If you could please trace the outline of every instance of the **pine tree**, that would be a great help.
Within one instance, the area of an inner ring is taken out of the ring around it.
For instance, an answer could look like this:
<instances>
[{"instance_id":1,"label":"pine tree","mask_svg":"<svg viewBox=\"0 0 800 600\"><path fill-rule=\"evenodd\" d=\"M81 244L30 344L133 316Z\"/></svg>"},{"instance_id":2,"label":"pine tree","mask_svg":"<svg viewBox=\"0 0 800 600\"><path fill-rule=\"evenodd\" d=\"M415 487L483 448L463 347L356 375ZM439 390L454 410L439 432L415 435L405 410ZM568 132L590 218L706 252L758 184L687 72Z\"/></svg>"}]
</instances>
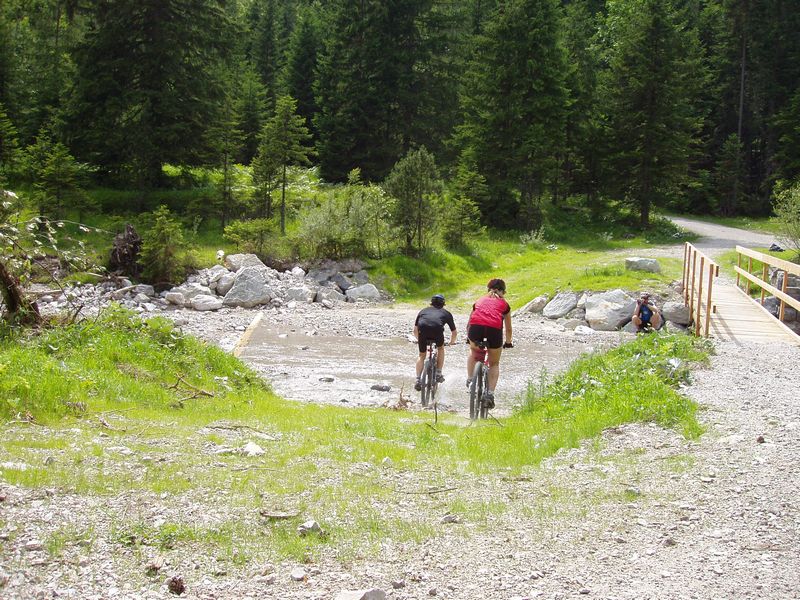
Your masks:
<instances>
[{"instance_id":1,"label":"pine tree","mask_svg":"<svg viewBox=\"0 0 800 600\"><path fill-rule=\"evenodd\" d=\"M322 176L329 180L344 181L353 168L359 167L366 181L382 180L402 153L407 140L404 132L415 113L417 99L413 92L420 36L415 21L428 4L428 0L399 0L392 2L369 0L353 3L347 0L332 0L327 15L325 48L319 59L319 76L316 83L316 96L319 109L314 124L319 136L317 145Z\"/></svg>"},{"instance_id":2,"label":"pine tree","mask_svg":"<svg viewBox=\"0 0 800 600\"><path fill-rule=\"evenodd\" d=\"M11 121L6 114L4 106L0 102L0 186L4 185L7 180L13 175L16 168L16 164L19 157L19 149L16 129Z\"/></svg>"},{"instance_id":3,"label":"pine tree","mask_svg":"<svg viewBox=\"0 0 800 600\"><path fill-rule=\"evenodd\" d=\"M288 96L283 96L277 99L275 114L267 123L263 131L260 155L266 166L278 167L280 171L281 191L280 222L281 235L285 235L287 170L290 165L308 165L311 151L305 144L309 140L310 135L302 117L296 114L296 101Z\"/></svg>"},{"instance_id":4,"label":"pine tree","mask_svg":"<svg viewBox=\"0 0 800 600\"><path fill-rule=\"evenodd\" d=\"M514 225L521 210L532 219L540 198L556 183L559 155L564 145L564 122L566 105L565 72L565 57L559 37L559 7L556 0L513 0L499 4L481 37L467 75L463 100L464 123L459 129L458 137L463 149L462 155L470 158L489 184L492 202L481 206L484 218L493 225Z\"/></svg>"},{"instance_id":5,"label":"pine tree","mask_svg":"<svg viewBox=\"0 0 800 600\"><path fill-rule=\"evenodd\" d=\"M608 112L607 133L612 145L606 180L607 190L629 200L638 211L641 228L648 228L652 206L664 205L669 198L678 193L679 186L687 182L688 162L700 121L694 102L703 76L702 67L698 62L697 39L689 28L679 23L676 16L667 3L660 0L633 0L627 3L612 3L607 21L609 42L606 58L609 68L602 78L604 106Z\"/></svg>"},{"instance_id":6,"label":"pine tree","mask_svg":"<svg viewBox=\"0 0 800 600\"><path fill-rule=\"evenodd\" d=\"M161 183L163 163L198 164L208 154L206 129L217 121L217 112L223 104L223 64L228 60L234 38L231 21L223 6L223 0L111 0L94 4L93 25L78 53L78 68L71 122L76 153L100 165L110 174L129 179L143 189Z\"/></svg>"},{"instance_id":7,"label":"pine tree","mask_svg":"<svg viewBox=\"0 0 800 600\"><path fill-rule=\"evenodd\" d=\"M387 194L394 199L392 218L395 225L399 228L405 243L404 251L408 254L414 253L414 243L419 254L425 248L428 231L435 227L437 217L434 208L434 197L441 191L441 182L435 158L422 146L417 150L410 152L396 163L382 185Z\"/></svg>"},{"instance_id":8,"label":"pine tree","mask_svg":"<svg viewBox=\"0 0 800 600\"><path fill-rule=\"evenodd\" d=\"M313 122L319 109L314 94L314 81L317 69L318 56L321 46L319 27L315 15L310 9L306 9L301 15L289 41L285 73L284 71L285 87L289 96L297 100L297 113L304 118L311 129L312 139L316 137L313 128Z\"/></svg>"},{"instance_id":9,"label":"pine tree","mask_svg":"<svg viewBox=\"0 0 800 600\"><path fill-rule=\"evenodd\" d=\"M239 118L237 129L242 133L242 140L241 149L237 157L240 163L249 165L257 153L266 110L266 93L255 72L248 68L241 77L240 92L238 100L237 111Z\"/></svg>"}]
</instances>

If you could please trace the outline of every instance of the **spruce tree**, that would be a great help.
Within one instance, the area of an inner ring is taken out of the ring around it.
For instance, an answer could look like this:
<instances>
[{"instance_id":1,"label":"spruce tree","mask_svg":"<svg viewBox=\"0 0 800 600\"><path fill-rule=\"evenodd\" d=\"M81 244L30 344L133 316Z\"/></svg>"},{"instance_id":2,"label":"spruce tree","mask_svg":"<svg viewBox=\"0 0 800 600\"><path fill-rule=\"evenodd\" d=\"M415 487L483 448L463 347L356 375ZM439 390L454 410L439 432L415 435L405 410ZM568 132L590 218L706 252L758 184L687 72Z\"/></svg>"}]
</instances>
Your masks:
<instances>
[{"instance_id":1,"label":"spruce tree","mask_svg":"<svg viewBox=\"0 0 800 600\"><path fill-rule=\"evenodd\" d=\"M551 191L557 177L560 152L564 145L564 123L566 106L565 57L559 36L559 6L557 0L516 0L500 3L480 38L466 78L463 98L464 120L458 135L465 156L474 161L490 188L491 202L481 206L482 214L489 224L510 226L517 223L520 213L526 216L525 227L534 227L539 200Z\"/></svg>"},{"instance_id":2,"label":"spruce tree","mask_svg":"<svg viewBox=\"0 0 800 600\"><path fill-rule=\"evenodd\" d=\"M78 66L71 119L75 152L101 166L110 174L130 180L142 188L158 185L162 179L162 165L167 162L179 164L199 164L208 153L206 129L217 120L217 112L222 105L224 79L220 77L235 39L223 0L111 0L93 5L92 25L78 53Z\"/></svg>"},{"instance_id":3,"label":"spruce tree","mask_svg":"<svg viewBox=\"0 0 800 600\"><path fill-rule=\"evenodd\" d=\"M287 170L290 165L308 165L311 151L305 144L308 140L310 135L302 117L296 114L296 101L288 96L283 96L277 99L275 114L267 123L264 129L262 137L262 147L260 154L266 166L277 167L280 172L281 191L280 222L281 235L285 235Z\"/></svg>"},{"instance_id":4,"label":"spruce tree","mask_svg":"<svg viewBox=\"0 0 800 600\"><path fill-rule=\"evenodd\" d=\"M316 16L311 9L306 9L301 15L289 41L286 64L284 75L285 82L284 86L289 96L297 100L297 114L303 117L311 130L313 138L316 137L313 127L313 123L319 108L314 95L314 81L317 69L318 56L321 46L319 27Z\"/></svg>"},{"instance_id":5,"label":"spruce tree","mask_svg":"<svg viewBox=\"0 0 800 600\"><path fill-rule=\"evenodd\" d=\"M662 206L688 182L688 163L701 120L694 102L704 75L698 60L697 38L692 30L679 21L668 3L658 0L632 0L628 2L611 4L607 22L608 49L606 59L610 69L602 75L603 103L608 116L606 133L612 145L607 167L606 190L619 198L629 200L638 212L641 228L648 228L652 206Z\"/></svg>"}]
</instances>

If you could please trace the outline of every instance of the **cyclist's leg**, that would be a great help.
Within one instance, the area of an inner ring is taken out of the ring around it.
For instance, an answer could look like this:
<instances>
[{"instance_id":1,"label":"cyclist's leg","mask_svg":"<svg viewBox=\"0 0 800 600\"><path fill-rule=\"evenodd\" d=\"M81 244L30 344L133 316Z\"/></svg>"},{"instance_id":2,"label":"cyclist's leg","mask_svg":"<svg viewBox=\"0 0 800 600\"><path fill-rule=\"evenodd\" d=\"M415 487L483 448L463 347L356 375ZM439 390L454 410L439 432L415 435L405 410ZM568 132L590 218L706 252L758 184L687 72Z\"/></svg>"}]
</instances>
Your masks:
<instances>
[{"instance_id":1,"label":"cyclist's leg","mask_svg":"<svg viewBox=\"0 0 800 600\"><path fill-rule=\"evenodd\" d=\"M416 363L416 376L418 380L421 375L426 355L425 351L419 353L418 359Z\"/></svg>"}]
</instances>

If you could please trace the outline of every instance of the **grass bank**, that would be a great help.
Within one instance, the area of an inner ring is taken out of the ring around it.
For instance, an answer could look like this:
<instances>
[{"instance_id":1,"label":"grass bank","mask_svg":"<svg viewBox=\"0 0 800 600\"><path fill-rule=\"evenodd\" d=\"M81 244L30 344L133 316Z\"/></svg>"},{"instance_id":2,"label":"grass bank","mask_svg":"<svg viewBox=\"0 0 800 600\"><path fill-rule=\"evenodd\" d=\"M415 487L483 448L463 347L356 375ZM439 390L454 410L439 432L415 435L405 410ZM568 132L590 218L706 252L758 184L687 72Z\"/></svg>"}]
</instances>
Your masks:
<instances>
[{"instance_id":1,"label":"grass bank","mask_svg":"<svg viewBox=\"0 0 800 600\"><path fill-rule=\"evenodd\" d=\"M605 355L588 355L541 390L534 381L522 410L498 424L492 420L469 425L463 416L442 414L434 428L431 413L300 404L279 399L242 362L177 331L165 320L141 321L115 309L96 322L77 324L31 337L4 337L0 343L0 414L6 420L0 445L0 479L18 486L56 488L66 493L132 498L170 498L169 505L200 501L209 519L199 523L176 515L159 526L135 516L115 522L109 535L121 551L130 545L181 548L222 555L235 564L259 558L305 557L333 549L342 560L375 552L383 539L415 543L439 534L434 523L396 511L408 498L403 486L425 484L425 489L445 488L454 480L475 481L474 477L524 472L563 448L573 447L609 427L635 421L660 423L692 438L700 433L693 404L675 389L691 377L690 367L708 355L703 343L686 336L644 336ZM311 514L325 527L325 535L298 538L295 527ZM449 511L475 511L466 494L450 500ZM264 455L248 457L236 451L251 440L267 449ZM74 538L101 533L63 532L47 543L57 551L72 534ZM289 518L271 521L258 516L264 511L287 511ZM488 516L508 508L502 503L483 507Z\"/></svg>"}]
</instances>

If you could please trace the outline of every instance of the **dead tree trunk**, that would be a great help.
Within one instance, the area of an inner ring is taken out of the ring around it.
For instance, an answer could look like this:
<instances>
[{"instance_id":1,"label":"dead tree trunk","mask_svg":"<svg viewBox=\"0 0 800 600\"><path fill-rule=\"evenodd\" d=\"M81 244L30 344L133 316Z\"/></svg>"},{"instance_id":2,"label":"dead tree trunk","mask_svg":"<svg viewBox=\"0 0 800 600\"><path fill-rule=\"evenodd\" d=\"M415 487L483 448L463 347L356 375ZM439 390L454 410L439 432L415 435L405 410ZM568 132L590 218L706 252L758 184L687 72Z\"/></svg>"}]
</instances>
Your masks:
<instances>
[{"instance_id":1,"label":"dead tree trunk","mask_svg":"<svg viewBox=\"0 0 800 600\"><path fill-rule=\"evenodd\" d=\"M27 298L20 287L18 279L8 270L5 263L0 260L0 291L6 309L5 314L5 320L25 324L37 324L42 320L36 303Z\"/></svg>"}]
</instances>

